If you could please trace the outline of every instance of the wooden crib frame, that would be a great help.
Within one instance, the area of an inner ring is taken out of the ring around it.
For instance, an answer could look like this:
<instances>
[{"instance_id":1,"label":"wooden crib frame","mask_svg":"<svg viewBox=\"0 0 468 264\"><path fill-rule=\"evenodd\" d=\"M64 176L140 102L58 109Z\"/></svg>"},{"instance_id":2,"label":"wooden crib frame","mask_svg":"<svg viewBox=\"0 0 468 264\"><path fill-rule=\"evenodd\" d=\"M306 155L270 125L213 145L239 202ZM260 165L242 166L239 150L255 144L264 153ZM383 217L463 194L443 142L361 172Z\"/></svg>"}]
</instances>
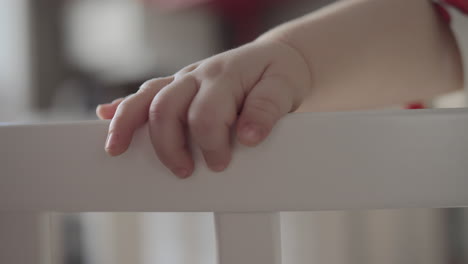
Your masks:
<instances>
[{"instance_id":1,"label":"wooden crib frame","mask_svg":"<svg viewBox=\"0 0 468 264\"><path fill-rule=\"evenodd\" d=\"M417 208L455 207L468 205L468 109L449 110L424 110L344 113L293 114L281 121L266 142L253 149L235 145L234 158L229 168L223 173L212 173L203 164L197 153L197 170L190 179L180 180L170 174L157 160L149 142L146 128L138 132L128 152L117 158L107 156L103 149L108 123L95 121L79 123L6 125L0 126L0 263L39 263L37 252L41 241L31 231L20 227L28 216L33 216L40 212L58 211L63 212L121 211L144 212L215 212L219 264L248 263L281 264L281 256L278 211L304 211L342 209Z\"/></svg>"}]
</instances>

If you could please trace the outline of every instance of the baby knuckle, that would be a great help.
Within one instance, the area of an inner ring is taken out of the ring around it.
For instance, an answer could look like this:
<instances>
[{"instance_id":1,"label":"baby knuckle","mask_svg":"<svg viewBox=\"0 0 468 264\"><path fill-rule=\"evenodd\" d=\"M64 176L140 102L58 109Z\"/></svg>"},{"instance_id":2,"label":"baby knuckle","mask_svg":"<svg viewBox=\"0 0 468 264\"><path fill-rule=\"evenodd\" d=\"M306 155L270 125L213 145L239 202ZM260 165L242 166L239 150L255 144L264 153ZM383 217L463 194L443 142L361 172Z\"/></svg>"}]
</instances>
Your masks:
<instances>
[{"instance_id":1,"label":"baby knuckle","mask_svg":"<svg viewBox=\"0 0 468 264\"><path fill-rule=\"evenodd\" d=\"M191 72L197 69L199 65L199 63L196 63L189 65L181 69L178 73L179 74L186 74Z\"/></svg>"},{"instance_id":2,"label":"baby knuckle","mask_svg":"<svg viewBox=\"0 0 468 264\"><path fill-rule=\"evenodd\" d=\"M116 117L124 115L125 116L127 116L129 111L133 107L132 102L133 95L130 95L121 102L117 107L116 113Z\"/></svg>"},{"instance_id":3,"label":"baby knuckle","mask_svg":"<svg viewBox=\"0 0 468 264\"><path fill-rule=\"evenodd\" d=\"M144 92L152 90L158 90L162 87L166 85L171 82L175 78L172 76L167 76L169 77L154 78L146 81L141 85L140 86L138 91L140 92Z\"/></svg>"},{"instance_id":4,"label":"baby knuckle","mask_svg":"<svg viewBox=\"0 0 468 264\"><path fill-rule=\"evenodd\" d=\"M149 110L148 115L149 120L153 122L161 122L165 120L170 108L164 101L165 100L158 99L160 100L155 100L150 106Z\"/></svg>"},{"instance_id":5,"label":"baby knuckle","mask_svg":"<svg viewBox=\"0 0 468 264\"><path fill-rule=\"evenodd\" d=\"M274 100L272 98L266 97L255 97L257 98L252 98L252 99L247 106L249 111L254 111L263 115L266 115L274 119L277 119L281 114L281 108L279 104Z\"/></svg>"},{"instance_id":6,"label":"baby knuckle","mask_svg":"<svg viewBox=\"0 0 468 264\"><path fill-rule=\"evenodd\" d=\"M190 128L191 131L195 133L206 134L208 133L214 128L215 124L214 119L215 121L215 115L214 117L213 111L211 111L207 108L202 108L199 110L197 110L189 112L188 119L188 124Z\"/></svg>"},{"instance_id":7,"label":"baby knuckle","mask_svg":"<svg viewBox=\"0 0 468 264\"><path fill-rule=\"evenodd\" d=\"M221 75L222 74L226 71L226 63L218 59L214 59L212 60L207 62L203 64L200 70L202 74L205 78L214 78Z\"/></svg>"},{"instance_id":8,"label":"baby knuckle","mask_svg":"<svg viewBox=\"0 0 468 264\"><path fill-rule=\"evenodd\" d=\"M157 83L161 80L158 78L154 79L153 79L145 81L140 87L139 90L142 91L153 89L157 86Z\"/></svg>"}]
</instances>

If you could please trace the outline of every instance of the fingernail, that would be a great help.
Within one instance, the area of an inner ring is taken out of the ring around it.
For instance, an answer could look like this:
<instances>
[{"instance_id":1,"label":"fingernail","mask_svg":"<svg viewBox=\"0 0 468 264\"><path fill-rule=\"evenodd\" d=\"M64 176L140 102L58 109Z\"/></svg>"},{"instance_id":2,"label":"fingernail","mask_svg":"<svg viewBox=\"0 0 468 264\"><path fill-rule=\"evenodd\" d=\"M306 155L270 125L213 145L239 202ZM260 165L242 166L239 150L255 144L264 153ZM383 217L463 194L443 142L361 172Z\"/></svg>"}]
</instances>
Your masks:
<instances>
[{"instance_id":1,"label":"fingernail","mask_svg":"<svg viewBox=\"0 0 468 264\"><path fill-rule=\"evenodd\" d=\"M258 142L261 138L261 131L259 127L255 125L250 125L252 124L245 126L243 130L242 131L242 135L244 138L245 139L251 142Z\"/></svg>"},{"instance_id":2,"label":"fingernail","mask_svg":"<svg viewBox=\"0 0 468 264\"><path fill-rule=\"evenodd\" d=\"M224 164L217 164L213 165L210 165L210 167L213 171L220 172L224 170L227 166Z\"/></svg>"},{"instance_id":3,"label":"fingernail","mask_svg":"<svg viewBox=\"0 0 468 264\"><path fill-rule=\"evenodd\" d=\"M175 175L181 178L188 178L186 177L190 176L190 171L188 169L182 168L176 168L178 169L174 169L173 172Z\"/></svg>"},{"instance_id":4,"label":"fingernail","mask_svg":"<svg viewBox=\"0 0 468 264\"><path fill-rule=\"evenodd\" d=\"M115 134L111 133L109 134L108 135L108 136L106 140L105 148L107 152L109 152L113 149L115 148L116 142L115 142L117 137L116 136Z\"/></svg>"}]
</instances>

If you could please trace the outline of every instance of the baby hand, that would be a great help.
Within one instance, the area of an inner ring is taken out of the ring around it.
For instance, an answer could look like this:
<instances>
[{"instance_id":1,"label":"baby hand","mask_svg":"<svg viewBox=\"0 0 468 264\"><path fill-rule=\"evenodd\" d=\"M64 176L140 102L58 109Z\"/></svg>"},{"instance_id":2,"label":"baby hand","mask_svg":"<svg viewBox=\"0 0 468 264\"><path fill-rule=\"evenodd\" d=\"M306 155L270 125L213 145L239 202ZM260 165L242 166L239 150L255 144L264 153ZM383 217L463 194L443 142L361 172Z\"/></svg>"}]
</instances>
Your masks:
<instances>
[{"instance_id":1,"label":"baby hand","mask_svg":"<svg viewBox=\"0 0 468 264\"><path fill-rule=\"evenodd\" d=\"M306 62L294 48L282 42L274 42L258 41L214 56L186 67L169 77L152 79L144 83L136 93L124 98L118 99L111 103L98 106L97 113L101 119L112 119L105 148L110 155L117 156L126 151L131 141L134 131L148 121L152 144L160 161L176 175L182 178L190 176L195 168L187 140L190 136L200 148L208 167L215 171L223 171L228 165L231 158L230 134L234 125L238 142L248 146L255 146L265 139L275 124L280 118L298 107L311 87L310 75Z\"/></svg>"}]
</instances>

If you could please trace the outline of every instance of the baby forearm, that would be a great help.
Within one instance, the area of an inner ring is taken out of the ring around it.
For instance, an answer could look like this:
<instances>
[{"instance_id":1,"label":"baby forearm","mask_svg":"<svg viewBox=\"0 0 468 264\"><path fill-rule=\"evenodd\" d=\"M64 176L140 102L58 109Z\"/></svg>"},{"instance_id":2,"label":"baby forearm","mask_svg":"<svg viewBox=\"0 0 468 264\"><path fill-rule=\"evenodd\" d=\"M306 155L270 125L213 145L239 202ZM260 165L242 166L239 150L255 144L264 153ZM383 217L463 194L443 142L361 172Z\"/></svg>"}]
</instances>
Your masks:
<instances>
[{"instance_id":1,"label":"baby forearm","mask_svg":"<svg viewBox=\"0 0 468 264\"><path fill-rule=\"evenodd\" d=\"M426 99L442 93L461 88L463 80L461 62L456 43L449 29L439 17L429 0L343 0L313 13L280 26L261 36L258 41L266 40L281 41L291 46L303 56L309 67L313 83L309 95L300 108L303 111L322 111L372 108L397 104L419 99Z\"/></svg>"}]
</instances>

